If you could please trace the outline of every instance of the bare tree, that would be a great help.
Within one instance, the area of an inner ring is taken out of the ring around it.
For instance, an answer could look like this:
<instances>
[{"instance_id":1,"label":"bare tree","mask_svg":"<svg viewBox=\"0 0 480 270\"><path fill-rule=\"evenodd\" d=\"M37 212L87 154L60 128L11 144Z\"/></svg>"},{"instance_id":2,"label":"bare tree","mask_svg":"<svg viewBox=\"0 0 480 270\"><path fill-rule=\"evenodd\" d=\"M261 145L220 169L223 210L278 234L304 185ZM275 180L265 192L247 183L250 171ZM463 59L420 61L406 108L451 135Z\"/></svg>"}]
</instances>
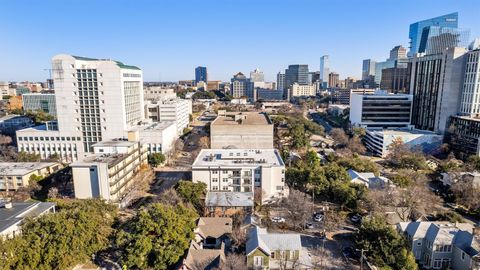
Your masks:
<instances>
[{"instance_id":1,"label":"bare tree","mask_svg":"<svg viewBox=\"0 0 480 270\"><path fill-rule=\"evenodd\" d=\"M49 199L53 199L58 198L59 193L58 188L54 187L51 187L48 191L48 195L47 195Z\"/></svg>"},{"instance_id":2,"label":"bare tree","mask_svg":"<svg viewBox=\"0 0 480 270\"><path fill-rule=\"evenodd\" d=\"M290 189L290 193L288 198L282 201L283 206L287 209L288 216L288 220L294 229L303 229L307 218L311 215L313 208L312 198L307 194L300 191L294 189Z\"/></svg>"},{"instance_id":3,"label":"bare tree","mask_svg":"<svg viewBox=\"0 0 480 270\"><path fill-rule=\"evenodd\" d=\"M458 177L458 181L453 184L451 189L456 197L456 202L466 207L471 210L478 209L480 206L480 189L478 185L475 185L472 178L463 176L464 177Z\"/></svg>"},{"instance_id":4,"label":"bare tree","mask_svg":"<svg viewBox=\"0 0 480 270\"><path fill-rule=\"evenodd\" d=\"M202 136L199 140L199 144L200 148L204 149L208 149L210 144L210 140L208 136Z\"/></svg>"},{"instance_id":5,"label":"bare tree","mask_svg":"<svg viewBox=\"0 0 480 270\"><path fill-rule=\"evenodd\" d=\"M366 149L361 140L358 136L353 136L355 137L350 138L348 142L347 147L351 152L364 155L366 151Z\"/></svg>"},{"instance_id":6,"label":"bare tree","mask_svg":"<svg viewBox=\"0 0 480 270\"><path fill-rule=\"evenodd\" d=\"M246 262L246 258L244 255L235 253L230 253L228 254L227 254L226 258L223 264L222 265L221 269L228 270L246 270L247 268Z\"/></svg>"},{"instance_id":7,"label":"bare tree","mask_svg":"<svg viewBox=\"0 0 480 270\"><path fill-rule=\"evenodd\" d=\"M343 129L339 128L335 128L331 130L330 135L332 137L336 144L341 145L346 145L348 142L348 137Z\"/></svg>"},{"instance_id":8,"label":"bare tree","mask_svg":"<svg viewBox=\"0 0 480 270\"><path fill-rule=\"evenodd\" d=\"M299 258L299 254L294 250L281 250L275 252L275 260L277 261L278 265L278 269L283 270L299 269L300 265Z\"/></svg>"},{"instance_id":9,"label":"bare tree","mask_svg":"<svg viewBox=\"0 0 480 270\"><path fill-rule=\"evenodd\" d=\"M156 197L155 201L163 204L170 205L178 205L183 203L183 199L180 196L175 189L171 188L164 190L159 196Z\"/></svg>"},{"instance_id":10,"label":"bare tree","mask_svg":"<svg viewBox=\"0 0 480 270\"><path fill-rule=\"evenodd\" d=\"M10 136L2 135L0 133L0 145L8 145L12 143L12 138Z\"/></svg>"}]
</instances>

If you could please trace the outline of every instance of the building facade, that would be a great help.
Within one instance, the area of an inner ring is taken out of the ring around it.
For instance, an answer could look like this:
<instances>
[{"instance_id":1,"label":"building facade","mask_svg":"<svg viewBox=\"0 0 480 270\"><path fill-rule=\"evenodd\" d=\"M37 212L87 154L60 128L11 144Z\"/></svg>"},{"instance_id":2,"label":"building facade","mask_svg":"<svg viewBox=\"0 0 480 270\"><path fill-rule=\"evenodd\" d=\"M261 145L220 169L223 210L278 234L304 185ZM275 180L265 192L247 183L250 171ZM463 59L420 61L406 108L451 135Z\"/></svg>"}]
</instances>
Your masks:
<instances>
[{"instance_id":1,"label":"building facade","mask_svg":"<svg viewBox=\"0 0 480 270\"><path fill-rule=\"evenodd\" d=\"M291 85L289 89L289 99L295 97L301 97L316 96L316 90L315 85L310 84L304 85L302 85L295 83Z\"/></svg>"},{"instance_id":2,"label":"building facade","mask_svg":"<svg viewBox=\"0 0 480 270\"><path fill-rule=\"evenodd\" d=\"M195 68L195 82L198 83L201 81L205 82L205 84L208 80L208 76L207 69L206 67L199 66Z\"/></svg>"},{"instance_id":3,"label":"building facade","mask_svg":"<svg viewBox=\"0 0 480 270\"><path fill-rule=\"evenodd\" d=\"M20 188L28 186L30 178L34 175L40 177L45 177L61 169L62 165L58 163L54 162L2 162L0 165L0 191L14 191Z\"/></svg>"},{"instance_id":4,"label":"building facade","mask_svg":"<svg viewBox=\"0 0 480 270\"><path fill-rule=\"evenodd\" d=\"M283 90L287 89L285 87L285 73L282 73L278 72L277 75L277 90Z\"/></svg>"},{"instance_id":5,"label":"building facade","mask_svg":"<svg viewBox=\"0 0 480 270\"><path fill-rule=\"evenodd\" d=\"M328 84L330 88L338 88L339 86L339 74L334 72L332 72L328 74Z\"/></svg>"},{"instance_id":6,"label":"building facade","mask_svg":"<svg viewBox=\"0 0 480 270\"><path fill-rule=\"evenodd\" d=\"M410 49L408 53L408 57L413 57L416 53L420 53L425 52L425 49L428 37L428 31L423 31L430 26L436 26L454 28L458 28L458 12L454 13L448 14L441 16L421 21L411 24L409 29Z\"/></svg>"},{"instance_id":7,"label":"building facade","mask_svg":"<svg viewBox=\"0 0 480 270\"><path fill-rule=\"evenodd\" d=\"M380 88L392 93L400 93L409 94L409 83L410 75L408 67L394 67L392 68L386 68L382 70L382 75L380 84Z\"/></svg>"},{"instance_id":8,"label":"building facade","mask_svg":"<svg viewBox=\"0 0 480 270\"><path fill-rule=\"evenodd\" d=\"M319 76L321 81L322 81L322 88L325 89L329 87L328 80L329 79L328 77L330 73L330 69L329 56L327 55L323 55L325 56L320 57L320 72Z\"/></svg>"},{"instance_id":9,"label":"building facade","mask_svg":"<svg viewBox=\"0 0 480 270\"><path fill-rule=\"evenodd\" d=\"M368 128L375 128L408 127L410 126L412 103L412 95L388 94L384 92L377 91L375 94L362 94L352 93L350 104L350 121L352 125Z\"/></svg>"},{"instance_id":10,"label":"building facade","mask_svg":"<svg viewBox=\"0 0 480 270\"><path fill-rule=\"evenodd\" d=\"M219 111L219 116L210 124L210 143L212 149L232 148L237 149L273 149L273 132L274 128L273 123L267 114L252 112L244 112L228 113Z\"/></svg>"},{"instance_id":11,"label":"building facade","mask_svg":"<svg viewBox=\"0 0 480 270\"><path fill-rule=\"evenodd\" d=\"M466 48L450 48L441 54L425 55L416 55L411 61L410 94L413 94L412 120L412 124L418 129L426 130L443 133L445 132L448 119L451 115L456 115L460 104L464 76Z\"/></svg>"},{"instance_id":12,"label":"building facade","mask_svg":"<svg viewBox=\"0 0 480 270\"><path fill-rule=\"evenodd\" d=\"M61 54L52 58L53 77L55 86L55 97L58 125L58 129L52 129L41 127L17 131L17 137L27 138L29 143L25 142L20 147L31 153L38 153L44 156L55 153L61 156L66 161L76 160L84 153L93 152L92 145L100 141L118 138L127 137L128 130L144 120L143 76L141 71L138 67L127 65L117 61L96 59ZM57 149L67 149L74 147L72 155L65 156ZM49 151L45 150L48 144L55 144ZM49 142L43 139L50 138Z\"/></svg>"},{"instance_id":13,"label":"building facade","mask_svg":"<svg viewBox=\"0 0 480 270\"><path fill-rule=\"evenodd\" d=\"M309 75L308 65L289 65L287 69L285 71L285 83L284 85L285 89L289 89L292 84L296 83L300 85L305 85L309 84L309 78L308 73Z\"/></svg>"},{"instance_id":14,"label":"building facade","mask_svg":"<svg viewBox=\"0 0 480 270\"><path fill-rule=\"evenodd\" d=\"M463 83L463 88L461 102L459 112L460 115L472 117L480 117L480 48L475 50L469 51L466 55L466 60L465 73Z\"/></svg>"},{"instance_id":15,"label":"building facade","mask_svg":"<svg viewBox=\"0 0 480 270\"><path fill-rule=\"evenodd\" d=\"M288 196L288 188L285 182L285 166L281 157L278 151L274 149L202 149L192 165L192 181L196 183L201 182L206 183L208 191L217 192L248 192L250 193L261 192L262 203L275 198Z\"/></svg>"},{"instance_id":16,"label":"building facade","mask_svg":"<svg viewBox=\"0 0 480 270\"><path fill-rule=\"evenodd\" d=\"M375 67L376 63L374 60L370 59L364 59L362 63L362 80L366 80L369 79L370 76L375 76Z\"/></svg>"},{"instance_id":17,"label":"building facade","mask_svg":"<svg viewBox=\"0 0 480 270\"><path fill-rule=\"evenodd\" d=\"M231 79L231 92L233 97L236 98L245 97L249 99L249 100L253 100L255 99L254 90L249 79L247 79L245 75L243 73L239 72Z\"/></svg>"},{"instance_id":18,"label":"building facade","mask_svg":"<svg viewBox=\"0 0 480 270\"><path fill-rule=\"evenodd\" d=\"M81 199L96 198L100 198L113 203L120 203L124 198L134 183L135 174L140 170L142 166L147 164L147 150L139 142L116 140L114 141L104 141L93 145L94 153L77 162L71 164L74 185L75 197Z\"/></svg>"},{"instance_id":19,"label":"building facade","mask_svg":"<svg viewBox=\"0 0 480 270\"><path fill-rule=\"evenodd\" d=\"M182 135L184 129L188 127L190 120L190 116L192 113L192 101L190 100L178 98L174 97L176 98L165 99L154 101L147 101L145 107L146 118L152 119L155 122L175 122L177 129L177 134Z\"/></svg>"},{"instance_id":20,"label":"building facade","mask_svg":"<svg viewBox=\"0 0 480 270\"><path fill-rule=\"evenodd\" d=\"M57 116L56 111L55 94L47 93L30 93L22 95L23 109L25 111L36 111L40 110L56 118Z\"/></svg>"}]
</instances>

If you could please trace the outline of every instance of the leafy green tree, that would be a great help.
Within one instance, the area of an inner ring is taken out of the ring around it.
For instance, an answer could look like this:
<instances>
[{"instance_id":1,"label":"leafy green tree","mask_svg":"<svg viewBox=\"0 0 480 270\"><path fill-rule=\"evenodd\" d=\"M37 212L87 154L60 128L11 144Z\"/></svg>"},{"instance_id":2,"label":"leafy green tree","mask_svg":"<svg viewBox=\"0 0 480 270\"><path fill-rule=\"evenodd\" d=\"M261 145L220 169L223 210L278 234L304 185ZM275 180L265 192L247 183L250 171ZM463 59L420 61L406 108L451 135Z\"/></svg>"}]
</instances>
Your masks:
<instances>
[{"instance_id":1,"label":"leafy green tree","mask_svg":"<svg viewBox=\"0 0 480 270\"><path fill-rule=\"evenodd\" d=\"M305 130L304 126L300 124L296 123L295 125L294 123L290 130L290 135L292 138L292 146L294 149L298 149L304 147L308 144L308 138L306 137Z\"/></svg>"},{"instance_id":2,"label":"leafy green tree","mask_svg":"<svg viewBox=\"0 0 480 270\"><path fill-rule=\"evenodd\" d=\"M142 210L122 227L117 235L116 242L118 248L123 251L121 263L128 268L138 269L145 269L149 268L162 270L167 269L178 261L188 247L190 242L194 237L194 229L196 225L197 214L193 210L182 205L173 206L160 204L152 204L147 208Z\"/></svg>"},{"instance_id":3,"label":"leafy green tree","mask_svg":"<svg viewBox=\"0 0 480 270\"><path fill-rule=\"evenodd\" d=\"M378 167L375 162L372 161L366 158L361 158L357 156L353 155L355 156L352 158L342 158L337 161L339 165L346 168L347 169L352 169L359 172L372 172L376 175L379 175L380 172Z\"/></svg>"},{"instance_id":4,"label":"leafy green tree","mask_svg":"<svg viewBox=\"0 0 480 270\"><path fill-rule=\"evenodd\" d=\"M353 127L352 130L353 135L359 137L359 138L363 138L366 134L366 129L362 127Z\"/></svg>"},{"instance_id":5,"label":"leafy green tree","mask_svg":"<svg viewBox=\"0 0 480 270\"><path fill-rule=\"evenodd\" d=\"M43 123L54 120L55 118L51 115L41 110L37 110L35 111L27 111L25 115L30 118L37 124L42 123Z\"/></svg>"},{"instance_id":6,"label":"leafy green tree","mask_svg":"<svg viewBox=\"0 0 480 270\"><path fill-rule=\"evenodd\" d=\"M389 179L397 186L403 188L407 187L412 184L412 181L408 175L398 173L396 174L390 175Z\"/></svg>"},{"instance_id":7,"label":"leafy green tree","mask_svg":"<svg viewBox=\"0 0 480 270\"><path fill-rule=\"evenodd\" d=\"M407 250L407 246L405 240L399 233L386 223L386 222L383 218L374 216L363 221L356 238L356 243L359 248L365 250L365 254L373 264L383 269L390 269L381 267L389 267L392 269L410 269L414 270L418 269L411 251Z\"/></svg>"},{"instance_id":8,"label":"leafy green tree","mask_svg":"<svg viewBox=\"0 0 480 270\"><path fill-rule=\"evenodd\" d=\"M202 199L204 196L207 188L206 184L202 182L196 183L189 181L181 180L183 181L179 181L175 188L177 192L183 199L186 203L190 203L198 209L201 205Z\"/></svg>"},{"instance_id":9,"label":"leafy green tree","mask_svg":"<svg viewBox=\"0 0 480 270\"><path fill-rule=\"evenodd\" d=\"M306 162L311 166L316 166L320 165L320 158L318 156L317 152L316 152L313 150L308 150L306 154Z\"/></svg>"},{"instance_id":10,"label":"leafy green tree","mask_svg":"<svg viewBox=\"0 0 480 270\"><path fill-rule=\"evenodd\" d=\"M166 158L165 157L162 153L152 153L148 155L148 162L151 166L155 167L165 162Z\"/></svg>"},{"instance_id":11,"label":"leafy green tree","mask_svg":"<svg viewBox=\"0 0 480 270\"><path fill-rule=\"evenodd\" d=\"M4 254L0 269L69 269L77 264L82 263L90 259L91 255L106 248L110 242L109 238L112 232L112 225L116 217L116 207L107 204L99 200L86 200L80 201L76 200L67 202L58 200L58 212L41 216L35 219L29 219L22 225L22 234L12 239L0 241L0 254Z\"/></svg>"},{"instance_id":12,"label":"leafy green tree","mask_svg":"<svg viewBox=\"0 0 480 270\"><path fill-rule=\"evenodd\" d=\"M289 167L286 171L286 180L289 185L297 187L301 187L305 186L308 182L308 179L310 174L309 170L302 169Z\"/></svg>"}]
</instances>

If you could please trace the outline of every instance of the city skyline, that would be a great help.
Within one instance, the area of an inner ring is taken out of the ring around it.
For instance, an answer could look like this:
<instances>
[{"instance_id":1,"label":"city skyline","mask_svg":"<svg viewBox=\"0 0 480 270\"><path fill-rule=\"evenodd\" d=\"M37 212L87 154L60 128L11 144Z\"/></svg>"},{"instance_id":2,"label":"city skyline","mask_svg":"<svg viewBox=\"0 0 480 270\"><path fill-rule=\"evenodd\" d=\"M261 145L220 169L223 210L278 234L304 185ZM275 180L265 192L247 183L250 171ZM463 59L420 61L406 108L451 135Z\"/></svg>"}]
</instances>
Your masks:
<instances>
[{"instance_id":1,"label":"city skyline","mask_svg":"<svg viewBox=\"0 0 480 270\"><path fill-rule=\"evenodd\" d=\"M252 1L230 2L205 1L200 7L192 1L158 3L146 1L139 5L123 1L106 1L89 5L82 2L72 1L67 4L59 1L47 6L33 1L2 2L6 10L23 12L20 21L17 12L10 12L0 18L0 33L8 42L0 44L0 81L43 81L48 78L51 58L60 53L91 57L116 59L137 65L144 71L145 81L172 81L195 79L194 67L204 66L208 67L209 79L227 81L239 71L246 74L258 67L265 73L265 81L275 81L276 74L293 64L308 64L311 71L319 70L319 58L323 55L330 55L330 71L339 73L341 79L349 76L361 79L362 60L367 59L381 60L387 58L389 52L394 46L401 45L408 48L408 30L411 23L454 12L459 12L459 27L471 30L470 40L480 36L479 31L475 26L480 21L471 7L476 1L453 2L455 1L438 1L434 7L428 2L407 1L396 9L392 17L389 4L381 1L332 3L303 1L274 3L267 1L255 4L255 9L249 9L250 17L232 12L236 5L253 5ZM241 38L242 42L235 42L233 31L238 27L245 29L257 27L260 31L249 31L249 38ZM195 31L199 16L204 11L216 12L216 16L201 16L205 31ZM78 14L90 14L83 19L69 20L73 11ZM302 14L302 20L289 20L292 14ZM329 11L317 16L319 7ZM368 9L372 17L366 16ZM410 8L415 3L415 9Z\"/></svg>"}]
</instances>

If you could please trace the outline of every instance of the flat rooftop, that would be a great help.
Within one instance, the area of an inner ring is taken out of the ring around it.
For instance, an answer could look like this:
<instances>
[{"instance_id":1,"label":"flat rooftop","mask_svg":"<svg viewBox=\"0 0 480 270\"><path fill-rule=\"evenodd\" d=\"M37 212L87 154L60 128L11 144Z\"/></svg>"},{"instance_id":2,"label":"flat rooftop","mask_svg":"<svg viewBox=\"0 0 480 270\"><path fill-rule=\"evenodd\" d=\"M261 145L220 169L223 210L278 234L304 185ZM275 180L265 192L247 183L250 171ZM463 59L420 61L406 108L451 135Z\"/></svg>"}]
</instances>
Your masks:
<instances>
[{"instance_id":1,"label":"flat rooftop","mask_svg":"<svg viewBox=\"0 0 480 270\"><path fill-rule=\"evenodd\" d=\"M138 142L132 141L131 141L120 139L118 140L114 140L104 141L98 142L93 145L93 147L115 147L113 146L120 147L127 147L135 145Z\"/></svg>"},{"instance_id":2,"label":"flat rooftop","mask_svg":"<svg viewBox=\"0 0 480 270\"><path fill-rule=\"evenodd\" d=\"M11 119L20 118L29 118L26 116L21 115L9 114L11 115L6 115L2 117L0 117L0 122L2 121L6 121Z\"/></svg>"},{"instance_id":3,"label":"flat rooftop","mask_svg":"<svg viewBox=\"0 0 480 270\"><path fill-rule=\"evenodd\" d=\"M24 175L33 171L60 164L53 162L3 162L1 163L0 164L0 176L5 175Z\"/></svg>"},{"instance_id":4,"label":"flat rooftop","mask_svg":"<svg viewBox=\"0 0 480 270\"><path fill-rule=\"evenodd\" d=\"M91 166L92 164L101 163L106 163L108 166L110 168L114 166L120 162L126 157L129 155L127 154L123 154L120 153L116 154L92 154L85 157L81 160L78 160L69 165L72 167L80 167Z\"/></svg>"},{"instance_id":5,"label":"flat rooftop","mask_svg":"<svg viewBox=\"0 0 480 270\"><path fill-rule=\"evenodd\" d=\"M213 125L271 125L272 123L268 116L266 114L257 112L227 112L225 115L219 116L210 124Z\"/></svg>"},{"instance_id":6,"label":"flat rooftop","mask_svg":"<svg viewBox=\"0 0 480 270\"><path fill-rule=\"evenodd\" d=\"M274 149L202 149L191 167L203 167L220 166L241 167L245 167L249 166L256 167L260 165L265 166L284 166L284 163L278 151Z\"/></svg>"},{"instance_id":7,"label":"flat rooftop","mask_svg":"<svg viewBox=\"0 0 480 270\"><path fill-rule=\"evenodd\" d=\"M207 207L211 206L212 207L253 207L254 203L254 198L252 192L207 192L205 203Z\"/></svg>"},{"instance_id":8,"label":"flat rooftop","mask_svg":"<svg viewBox=\"0 0 480 270\"><path fill-rule=\"evenodd\" d=\"M419 130L414 129L410 130L411 129L385 129L383 130L367 129L368 132L371 132L380 135L399 135L397 136L404 135L440 135L436 133L431 131Z\"/></svg>"},{"instance_id":9,"label":"flat rooftop","mask_svg":"<svg viewBox=\"0 0 480 270\"><path fill-rule=\"evenodd\" d=\"M141 124L130 128L129 131L160 131L165 129L176 123L173 121L165 121L163 122L157 122Z\"/></svg>"}]
</instances>

